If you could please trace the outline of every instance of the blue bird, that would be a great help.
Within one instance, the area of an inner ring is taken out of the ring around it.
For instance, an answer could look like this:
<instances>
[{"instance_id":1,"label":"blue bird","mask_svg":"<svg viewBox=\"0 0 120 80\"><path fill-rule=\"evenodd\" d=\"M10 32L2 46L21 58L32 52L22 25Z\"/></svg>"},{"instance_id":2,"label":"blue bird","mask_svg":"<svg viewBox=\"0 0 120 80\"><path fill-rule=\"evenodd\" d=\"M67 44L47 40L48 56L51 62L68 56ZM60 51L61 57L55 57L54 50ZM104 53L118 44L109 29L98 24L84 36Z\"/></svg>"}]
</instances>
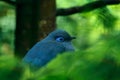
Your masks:
<instances>
[{"instance_id":1,"label":"blue bird","mask_svg":"<svg viewBox=\"0 0 120 80\"><path fill-rule=\"evenodd\" d=\"M71 37L66 31L60 30L56 30L52 32L46 37L46 38L41 41L40 41L33 46L28 52L23 59L23 62L28 64L32 67L34 67L38 69L45 65L50 61L58 55L56 54L62 53L68 51L74 51L74 48L71 42L72 39L75 39L75 37Z\"/></svg>"}]
</instances>

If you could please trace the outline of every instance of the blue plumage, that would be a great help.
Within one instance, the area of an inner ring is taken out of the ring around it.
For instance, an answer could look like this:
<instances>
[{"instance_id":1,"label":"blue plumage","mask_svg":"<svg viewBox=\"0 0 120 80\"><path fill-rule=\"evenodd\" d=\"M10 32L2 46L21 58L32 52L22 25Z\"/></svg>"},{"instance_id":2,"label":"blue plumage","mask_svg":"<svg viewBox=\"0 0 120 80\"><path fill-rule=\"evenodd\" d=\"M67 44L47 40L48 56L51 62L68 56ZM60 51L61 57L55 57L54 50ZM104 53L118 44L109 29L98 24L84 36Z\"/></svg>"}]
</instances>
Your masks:
<instances>
[{"instance_id":1,"label":"blue plumage","mask_svg":"<svg viewBox=\"0 0 120 80\"><path fill-rule=\"evenodd\" d=\"M66 51L74 51L74 49L71 43L71 40L75 38L73 37L71 37L66 31L60 30L56 30L51 33L44 39L33 46L28 52L23 59L23 62L26 63L30 64L31 67L39 68L45 65L50 61L58 55L56 54L62 53Z\"/></svg>"}]
</instances>

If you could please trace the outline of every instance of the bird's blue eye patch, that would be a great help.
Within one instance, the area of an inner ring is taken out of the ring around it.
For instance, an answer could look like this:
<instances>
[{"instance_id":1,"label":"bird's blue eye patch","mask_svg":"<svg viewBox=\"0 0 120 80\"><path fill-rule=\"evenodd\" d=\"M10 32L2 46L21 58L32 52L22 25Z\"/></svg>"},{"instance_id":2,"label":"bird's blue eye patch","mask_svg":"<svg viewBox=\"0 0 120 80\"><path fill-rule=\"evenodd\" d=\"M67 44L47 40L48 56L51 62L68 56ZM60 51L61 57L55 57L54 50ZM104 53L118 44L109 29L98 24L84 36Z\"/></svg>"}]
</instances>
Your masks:
<instances>
[{"instance_id":1,"label":"bird's blue eye patch","mask_svg":"<svg viewBox=\"0 0 120 80\"><path fill-rule=\"evenodd\" d=\"M62 37L58 37L57 36L56 41L61 42L65 41L64 40L64 38Z\"/></svg>"}]
</instances>

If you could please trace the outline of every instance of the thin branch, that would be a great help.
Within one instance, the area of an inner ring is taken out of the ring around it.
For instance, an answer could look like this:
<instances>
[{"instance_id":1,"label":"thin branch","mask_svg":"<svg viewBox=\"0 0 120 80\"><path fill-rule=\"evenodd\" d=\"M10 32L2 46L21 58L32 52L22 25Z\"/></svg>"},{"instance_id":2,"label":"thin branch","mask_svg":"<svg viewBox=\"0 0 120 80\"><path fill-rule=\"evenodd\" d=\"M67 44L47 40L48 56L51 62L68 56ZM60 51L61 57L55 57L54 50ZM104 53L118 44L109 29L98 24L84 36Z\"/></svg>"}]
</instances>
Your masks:
<instances>
[{"instance_id":1,"label":"thin branch","mask_svg":"<svg viewBox=\"0 0 120 80\"><path fill-rule=\"evenodd\" d=\"M87 5L73 7L64 9L58 9L56 12L56 16L65 16L74 14L79 13L87 12L100 8L104 7L108 5L110 5L119 4L120 2L120 0L99 0L101 1L97 1L86 4ZM16 1L6 0L0 0L3 1L14 6L18 4L19 3L14 2Z\"/></svg>"},{"instance_id":2,"label":"thin branch","mask_svg":"<svg viewBox=\"0 0 120 80\"><path fill-rule=\"evenodd\" d=\"M97 1L90 3L87 4L82 6L73 7L65 9L58 9L56 13L56 16L63 16L72 15L73 14L86 12L94 10L100 8L104 7L108 5L110 5L119 4L120 2L120 0L99 0L101 1Z\"/></svg>"},{"instance_id":3,"label":"thin branch","mask_svg":"<svg viewBox=\"0 0 120 80\"><path fill-rule=\"evenodd\" d=\"M0 0L2 1L14 6L16 5L16 2L11 0Z\"/></svg>"}]
</instances>

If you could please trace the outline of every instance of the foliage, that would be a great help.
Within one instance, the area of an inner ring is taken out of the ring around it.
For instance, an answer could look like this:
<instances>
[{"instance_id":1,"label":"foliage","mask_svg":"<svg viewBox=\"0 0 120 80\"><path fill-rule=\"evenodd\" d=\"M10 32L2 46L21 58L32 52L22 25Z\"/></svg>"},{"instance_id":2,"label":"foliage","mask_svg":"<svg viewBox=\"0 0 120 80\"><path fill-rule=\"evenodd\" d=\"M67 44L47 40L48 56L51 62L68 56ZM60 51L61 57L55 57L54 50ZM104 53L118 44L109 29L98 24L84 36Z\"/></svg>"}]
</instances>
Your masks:
<instances>
[{"instance_id":1,"label":"foliage","mask_svg":"<svg viewBox=\"0 0 120 80\"><path fill-rule=\"evenodd\" d=\"M73 35L75 35L77 38L78 39L74 41L74 43L76 46L76 48L81 49L85 49L97 42L101 36L102 35L103 35L107 34L112 33L114 34L115 32L120 30L120 25L119 27L120 20L119 9L120 5L116 5L112 6L109 6L102 8L86 13L80 13L69 16L63 16L57 17L57 25L59 29L64 29L66 30ZM66 1L66 5L67 3L68 5L65 6L69 6L70 6L69 3L73 3L71 2L73 1L69 2ZM58 7L61 7L59 4ZM65 4L64 2L63 7L64 5L65 7L64 3ZM83 0L86 1L88 0ZM82 0L81 3L82 5ZM77 1L79 0L75 0ZM62 4L62 2L60 3ZM80 4L80 1L79 2ZM118 13L115 13L116 12Z\"/></svg>"},{"instance_id":2,"label":"foliage","mask_svg":"<svg viewBox=\"0 0 120 80\"><path fill-rule=\"evenodd\" d=\"M18 62L14 57L6 56L1 56L0 59L0 70L1 70L0 74L2 74L1 78L2 80L6 80L4 76L11 76L11 79L12 80L57 80L55 79L60 80L119 80L120 78L119 73L120 75L120 53L119 55L120 49L119 50L120 44L120 33L118 33L114 35L111 35L105 39L100 39L100 41L89 48L88 49L69 53L64 53L60 55L59 55L47 65L42 68L38 71L31 71L27 68L26 70L24 66L21 66L21 62L18 66ZM13 75L16 77L12 77ZM20 77L21 76L23 77Z\"/></svg>"},{"instance_id":3,"label":"foliage","mask_svg":"<svg viewBox=\"0 0 120 80\"><path fill-rule=\"evenodd\" d=\"M0 54L13 54L14 44L14 37L15 23L15 14L14 7L7 4L3 2L0 2Z\"/></svg>"}]
</instances>

